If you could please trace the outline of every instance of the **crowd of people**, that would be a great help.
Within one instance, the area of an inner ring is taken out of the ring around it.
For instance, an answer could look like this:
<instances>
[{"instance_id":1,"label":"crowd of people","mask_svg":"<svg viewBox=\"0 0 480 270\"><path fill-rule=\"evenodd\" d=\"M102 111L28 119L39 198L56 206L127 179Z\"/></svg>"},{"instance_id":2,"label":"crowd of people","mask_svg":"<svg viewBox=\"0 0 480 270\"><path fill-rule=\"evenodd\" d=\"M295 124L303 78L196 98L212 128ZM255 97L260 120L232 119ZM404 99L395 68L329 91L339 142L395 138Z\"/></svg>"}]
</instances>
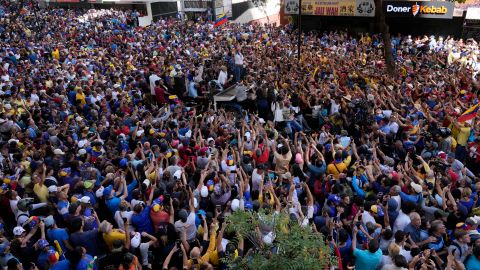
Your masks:
<instances>
[{"instance_id":1,"label":"crowd of people","mask_svg":"<svg viewBox=\"0 0 480 270\"><path fill-rule=\"evenodd\" d=\"M249 256L257 250L248 240L225 232L225 217L241 211L287 212L291 221L314 233L320 233L340 259L334 269L433 269L480 270L480 138L475 107L478 101L477 71L479 48L475 41L450 38L400 36L392 38L396 74L388 74L383 59L383 44L380 35L350 35L344 32L303 35L301 58L297 59L297 36L291 26L225 24L218 28L208 21L160 20L147 27L137 26L138 13L110 10L39 9L34 1L0 1L0 171L1 181L0 266L6 269L228 269L226 258ZM235 101L213 110L211 93L233 86L237 88ZM263 225L257 232L258 239L274 253L276 240L271 228ZM471 117L459 117L471 108Z\"/></svg>"}]
</instances>

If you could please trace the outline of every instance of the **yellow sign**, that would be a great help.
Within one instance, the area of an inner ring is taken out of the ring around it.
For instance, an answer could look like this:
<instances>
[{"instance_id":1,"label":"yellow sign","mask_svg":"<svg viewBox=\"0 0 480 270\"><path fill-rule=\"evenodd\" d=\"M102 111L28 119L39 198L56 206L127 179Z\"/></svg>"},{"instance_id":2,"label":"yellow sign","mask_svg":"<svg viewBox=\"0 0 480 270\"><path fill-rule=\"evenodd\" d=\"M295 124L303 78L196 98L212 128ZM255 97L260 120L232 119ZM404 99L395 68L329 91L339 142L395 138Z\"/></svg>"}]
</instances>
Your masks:
<instances>
[{"instance_id":1,"label":"yellow sign","mask_svg":"<svg viewBox=\"0 0 480 270\"><path fill-rule=\"evenodd\" d=\"M356 0L334 0L330 1L314 0L302 0L302 14L307 15L332 16L355 16L355 10Z\"/></svg>"}]
</instances>

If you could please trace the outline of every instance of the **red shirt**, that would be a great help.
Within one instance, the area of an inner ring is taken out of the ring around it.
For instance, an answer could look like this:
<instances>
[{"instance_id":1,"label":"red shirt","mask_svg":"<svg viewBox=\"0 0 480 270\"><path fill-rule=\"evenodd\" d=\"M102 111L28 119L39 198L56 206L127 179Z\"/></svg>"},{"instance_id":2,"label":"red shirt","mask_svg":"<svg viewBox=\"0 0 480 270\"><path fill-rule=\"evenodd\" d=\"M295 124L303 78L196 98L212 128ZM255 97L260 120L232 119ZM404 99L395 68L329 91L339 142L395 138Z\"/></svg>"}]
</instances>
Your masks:
<instances>
[{"instance_id":1,"label":"red shirt","mask_svg":"<svg viewBox=\"0 0 480 270\"><path fill-rule=\"evenodd\" d=\"M155 87L154 89L155 95L157 102L161 104L165 104L166 103L165 94L165 90L161 87Z\"/></svg>"}]
</instances>

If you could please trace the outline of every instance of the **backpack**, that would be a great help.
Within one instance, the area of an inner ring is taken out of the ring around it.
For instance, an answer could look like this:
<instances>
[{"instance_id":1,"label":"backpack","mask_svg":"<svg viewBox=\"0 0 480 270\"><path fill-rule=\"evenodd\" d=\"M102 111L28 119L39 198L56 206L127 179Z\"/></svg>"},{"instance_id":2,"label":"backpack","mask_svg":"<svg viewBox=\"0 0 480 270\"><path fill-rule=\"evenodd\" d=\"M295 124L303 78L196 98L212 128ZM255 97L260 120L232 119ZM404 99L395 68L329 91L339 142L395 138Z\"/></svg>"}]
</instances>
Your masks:
<instances>
[{"instance_id":1,"label":"backpack","mask_svg":"<svg viewBox=\"0 0 480 270\"><path fill-rule=\"evenodd\" d=\"M453 245L454 246L457 251L458 249L459 255L460 259L461 258L463 254L462 250L460 246L457 242L453 241L452 241L451 245ZM455 253L455 250L454 251Z\"/></svg>"}]
</instances>

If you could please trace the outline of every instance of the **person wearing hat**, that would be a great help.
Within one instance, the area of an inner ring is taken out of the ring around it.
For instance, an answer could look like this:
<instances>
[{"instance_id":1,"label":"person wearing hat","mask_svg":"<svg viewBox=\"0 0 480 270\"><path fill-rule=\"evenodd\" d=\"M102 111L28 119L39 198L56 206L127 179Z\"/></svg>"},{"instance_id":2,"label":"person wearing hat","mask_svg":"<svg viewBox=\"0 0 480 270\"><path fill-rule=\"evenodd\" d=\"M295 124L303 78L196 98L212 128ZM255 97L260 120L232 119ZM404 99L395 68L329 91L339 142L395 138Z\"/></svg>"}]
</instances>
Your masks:
<instances>
[{"instance_id":1,"label":"person wearing hat","mask_svg":"<svg viewBox=\"0 0 480 270\"><path fill-rule=\"evenodd\" d=\"M44 219L44 223L47 230L46 231L46 236L49 241L53 243L57 241L64 252L72 251L73 249L69 241L69 234L66 228L60 228L58 227L54 218L51 214L50 216L48 216Z\"/></svg>"},{"instance_id":2,"label":"person wearing hat","mask_svg":"<svg viewBox=\"0 0 480 270\"><path fill-rule=\"evenodd\" d=\"M122 188L118 191L114 190L112 185L110 185L104 189L103 194L104 199L105 197L105 202L112 216L113 216L118 209L122 200L125 200L128 196L128 189L123 171L121 173L120 180L122 184Z\"/></svg>"},{"instance_id":3,"label":"person wearing hat","mask_svg":"<svg viewBox=\"0 0 480 270\"><path fill-rule=\"evenodd\" d=\"M67 270L71 269L70 261L69 260L64 258L60 258L60 256L58 252L54 250L50 250L49 252L48 250L48 269L53 270Z\"/></svg>"},{"instance_id":4,"label":"person wearing hat","mask_svg":"<svg viewBox=\"0 0 480 270\"><path fill-rule=\"evenodd\" d=\"M55 250L46 239L40 238L35 245L37 250L41 252L38 256L37 263L42 269L50 269L49 266L49 255L52 251L55 252ZM40 225L41 227L42 229L42 225Z\"/></svg>"},{"instance_id":5,"label":"person wearing hat","mask_svg":"<svg viewBox=\"0 0 480 270\"><path fill-rule=\"evenodd\" d=\"M88 196L90 200L89 202L90 204L91 205L95 207L97 206L97 198L94 191L95 185L95 181L93 180L85 180L83 183L84 190L83 193L84 196Z\"/></svg>"},{"instance_id":6,"label":"person wearing hat","mask_svg":"<svg viewBox=\"0 0 480 270\"><path fill-rule=\"evenodd\" d=\"M403 202L407 202L420 203L422 199L422 193L423 189L421 185L416 183L412 181L411 183L410 181L411 194L408 194L402 191L399 194L402 201Z\"/></svg>"},{"instance_id":7,"label":"person wearing hat","mask_svg":"<svg viewBox=\"0 0 480 270\"><path fill-rule=\"evenodd\" d=\"M10 251L10 242L6 239L4 238L0 243L0 266L4 268L7 267L8 261L12 259L16 259L16 257L12 255L12 254Z\"/></svg>"},{"instance_id":8,"label":"person wearing hat","mask_svg":"<svg viewBox=\"0 0 480 270\"><path fill-rule=\"evenodd\" d=\"M150 213L150 218L152 221L153 227L154 225L155 232L158 232L159 228L163 227L169 223L174 225L174 217L175 213L173 205L173 201L170 197L169 204L169 212L166 211L164 203L165 204L166 203L163 195L161 195L160 198L153 201Z\"/></svg>"},{"instance_id":9,"label":"person wearing hat","mask_svg":"<svg viewBox=\"0 0 480 270\"><path fill-rule=\"evenodd\" d=\"M146 232L153 235L155 231L153 227L152 221L150 217L150 212L152 208L151 206L155 189L156 187L155 181L152 185L152 189L150 193L149 197L146 203L146 205L142 202L134 206L133 210L134 212L131 218L131 224L135 227L137 232Z\"/></svg>"}]
</instances>

